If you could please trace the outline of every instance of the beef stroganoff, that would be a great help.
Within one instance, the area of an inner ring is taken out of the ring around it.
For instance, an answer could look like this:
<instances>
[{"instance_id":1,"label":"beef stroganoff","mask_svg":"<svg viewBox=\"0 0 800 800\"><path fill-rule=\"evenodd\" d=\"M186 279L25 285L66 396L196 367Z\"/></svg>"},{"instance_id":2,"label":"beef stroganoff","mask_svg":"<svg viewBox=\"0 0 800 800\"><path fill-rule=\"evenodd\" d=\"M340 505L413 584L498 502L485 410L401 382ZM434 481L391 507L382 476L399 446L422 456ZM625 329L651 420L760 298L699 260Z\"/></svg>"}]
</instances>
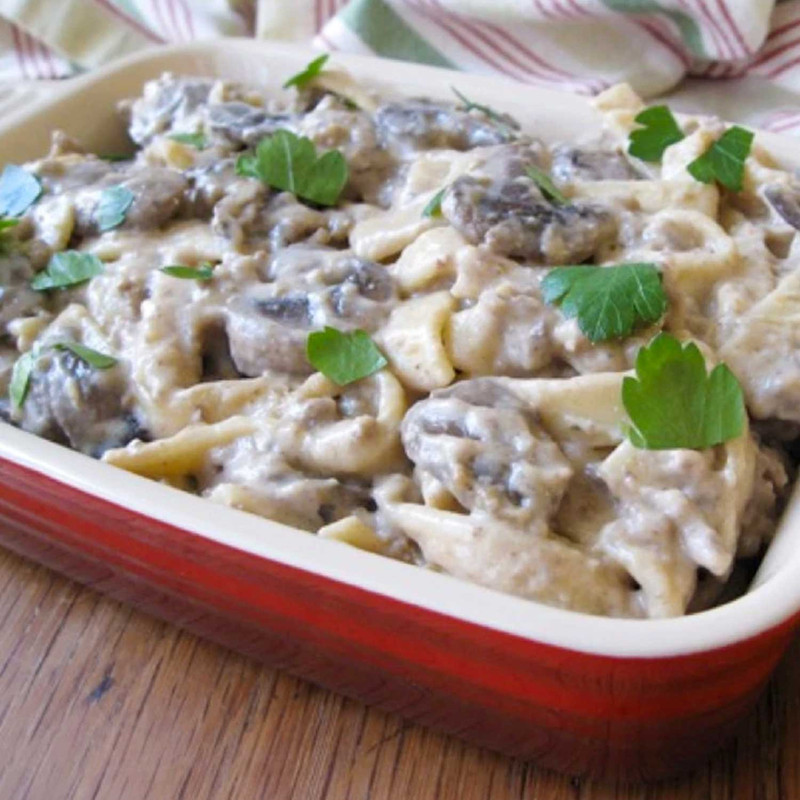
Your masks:
<instances>
[{"instance_id":1,"label":"beef stroganoff","mask_svg":"<svg viewBox=\"0 0 800 800\"><path fill-rule=\"evenodd\" d=\"M800 312L800 184L743 130L706 117L675 117L667 107L648 108L626 87L615 87L594 99L606 122L588 143L544 144L505 113L455 92L452 103L376 96L318 59L277 94L218 80L165 74L120 108L136 150L130 158L93 154L59 131L46 158L24 165L7 165L0 179L0 386L5 396L0 412L10 423L124 469L312 533L540 602L593 614L627 617L672 617L718 603L737 564L760 555L772 536L787 493L800 414Z\"/></svg>"}]
</instances>

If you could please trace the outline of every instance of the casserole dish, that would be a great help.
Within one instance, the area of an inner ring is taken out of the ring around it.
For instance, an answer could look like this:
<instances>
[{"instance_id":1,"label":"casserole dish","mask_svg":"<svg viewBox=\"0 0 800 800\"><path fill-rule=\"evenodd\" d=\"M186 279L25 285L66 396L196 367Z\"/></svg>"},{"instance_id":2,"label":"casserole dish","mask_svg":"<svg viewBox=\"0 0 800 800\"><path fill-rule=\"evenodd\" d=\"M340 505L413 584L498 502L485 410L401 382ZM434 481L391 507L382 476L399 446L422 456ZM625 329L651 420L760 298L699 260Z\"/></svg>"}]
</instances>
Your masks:
<instances>
[{"instance_id":1,"label":"casserole dish","mask_svg":"<svg viewBox=\"0 0 800 800\"><path fill-rule=\"evenodd\" d=\"M791 503L753 591L730 604L689 617L656 621L610 620L548 608L306 535L286 526L215 505L125 473L4 425L0 442L0 535L8 546L95 587L224 644L342 692L501 751L566 771L649 778L690 765L723 741L752 704L788 642L800 612L800 554L795 554L798 509ZM143 82L164 72L220 76L274 88L309 59L304 50L255 42L226 42L174 48L140 55L55 90L51 97L10 116L0 133L0 151L5 161L24 161L45 150L50 130L59 127L98 152L114 152L125 146L124 130L113 111L115 101L138 93ZM595 113L584 100L502 81L458 75L458 81L478 100L500 104L544 139L562 138L598 125ZM446 98L453 75L441 70L354 57L336 59L368 87ZM769 136L761 139L779 157L787 155L789 145Z\"/></svg>"}]
</instances>

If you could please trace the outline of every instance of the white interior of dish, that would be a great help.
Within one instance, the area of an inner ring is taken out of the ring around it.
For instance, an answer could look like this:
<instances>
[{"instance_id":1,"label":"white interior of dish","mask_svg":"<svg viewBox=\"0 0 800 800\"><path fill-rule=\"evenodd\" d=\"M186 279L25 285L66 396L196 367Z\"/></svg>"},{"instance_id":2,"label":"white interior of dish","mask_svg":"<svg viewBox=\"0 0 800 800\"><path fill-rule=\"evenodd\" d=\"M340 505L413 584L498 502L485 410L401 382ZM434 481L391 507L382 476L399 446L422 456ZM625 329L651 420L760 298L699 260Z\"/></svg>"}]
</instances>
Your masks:
<instances>
[{"instance_id":1,"label":"white interior of dish","mask_svg":"<svg viewBox=\"0 0 800 800\"><path fill-rule=\"evenodd\" d=\"M125 472L0 423L0 456L44 473L74 487L229 546L422 607L538 641L586 652L613 656L654 657L695 652L719 647L758 634L800 610L800 502L796 491L750 593L730 603L696 615L666 620L619 620L600 618L540 605L365 552L199 498ZM285 77L300 69L313 54L305 48L248 40L232 40L153 50L115 63L106 69L41 92L31 91L32 100L6 116L0 129L0 162L21 162L39 157L47 150L51 129L60 127L97 152L113 153L129 146L114 107L118 99L139 94L143 82L167 70L184 74L220 76L278 90ZM581 139L597 131L599 117L582 97L520 85L511 81L452 72L448 70L358 56L335 55L330 64L345 67L367 85L387 94L452 98L451 86L515 115L526 129L546 140ZM758 139L786 164L800 165L794 141L760 133Z\"/></svg>"}]
</instances>

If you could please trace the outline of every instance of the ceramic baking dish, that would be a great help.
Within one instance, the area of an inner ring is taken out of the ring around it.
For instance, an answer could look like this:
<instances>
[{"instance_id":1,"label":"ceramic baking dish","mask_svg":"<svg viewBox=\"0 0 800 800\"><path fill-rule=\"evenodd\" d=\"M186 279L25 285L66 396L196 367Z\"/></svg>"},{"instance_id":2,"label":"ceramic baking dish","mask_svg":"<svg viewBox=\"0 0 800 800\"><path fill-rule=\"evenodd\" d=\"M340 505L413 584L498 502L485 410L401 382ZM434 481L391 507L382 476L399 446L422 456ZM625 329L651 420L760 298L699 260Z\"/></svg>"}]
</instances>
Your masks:
<instances>
[{"instance_id":1,"label":"ceramic baking dish","mask_svg":"<svg viewBox=\"0 0 800 800\"><path fill-rule=\"evenodd\" d=\"M679 770L699 760L724 741L753 704L800 621L800 503L792 502L752 591L727 605L685 618L654 621L614 621L546 607L328 541L140 478L0 423L0 542L95 588L212 639L332 689L494 749L568 772L651 777ZM222 76L275 87L310 59L308 50L256 41L222 41L151 51L60 86L43 99L15 103L0 129L0 162L22 162L46 152L51 128L62 128L98 152L118 152L127 140L113 109L117 99L138 94L144 81L165 71ZM337 55L334 60L368 85L387 92L450 98L452 85L515 115L527 129L547 139L578 137L597 128L598 118L584 99L495 79L370 58ZM795 145L765 134L760 140L786 159Z\"/></svg>"}]
</instances>

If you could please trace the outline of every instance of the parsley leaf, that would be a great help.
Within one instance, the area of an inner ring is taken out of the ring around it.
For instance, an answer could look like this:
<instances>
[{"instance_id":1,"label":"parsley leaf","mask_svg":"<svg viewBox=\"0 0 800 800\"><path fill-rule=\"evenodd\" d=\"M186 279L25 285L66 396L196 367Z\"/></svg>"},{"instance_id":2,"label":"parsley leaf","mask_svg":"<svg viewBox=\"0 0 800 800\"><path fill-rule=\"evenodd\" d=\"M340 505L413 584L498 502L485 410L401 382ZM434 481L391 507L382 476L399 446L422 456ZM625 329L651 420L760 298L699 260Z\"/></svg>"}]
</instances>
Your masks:
<instances>
[{"instance_id":1,"label":"parsley leaf","mask_svg":"<svg viewBox=\"0 0 800 800\"><path fill-rule=\"evenodd\" d=\"M129 161L133 160L134 156L126 154L120 154L110 153L112 154L99 155L99 158L112 163Z\"/></svg>"},{"instance_id":2,"label":"parsley leaf","mask_svg":"<svg viewBox=\"0 0 800 800\"><path fill-rule=\"evenodd\" d=\"M12 164L7 164L0 176L0 215L16 217L21 215L38 199L42 192L42 187L37 177L20 167Z\"/></svg>"},{"instance_id":3,"label":"parsley leaf","mask_svg":"<svg viewBox=\"0 0 800 800\"><path fill-rule=\"evenodd\" d=\"M9 387L9 397L13 407L18 409L22 407L29 391L31 375L38 359L40 354L39 348L34 346L34 348L20 356L14 364L12 371Z\"/></svg>"},{"instance_id":4,"label":"parsley leaf","mask_svg":"<svg viewBox=\"0 0 800 800\"><path fill-rule=\"evenodd\" d=\"M56 343L52 346L54 350L71 352L83 361L97 369L103 370L111 368L119 362L115 357L104 354L77 342L65 341Z\"/></svg>"},{"instance_id":5,"label":"parsley leaf","mask_svg":"<svg viewBox=\"0 0 800 800\"><path fill-rule=\"evenodd\" d=\"M566 317L577 317L579 326L585 335L593 342L622 338L630 334L636 325L652 323L658 320L666 310L667 298L662 286L660 273L652 263L631 263L604 267L588 266L571 266L555 268L548 273L542 283L543 297L548 304L558 304Z\"/></svg>"},{"instance_id":6,"label":"parsley leaf","mask_svg":"<svg viewBox=\"0 0 800 800\"><path fill-rule=\"evenodd\" d=\"M568 203L567 199L559 189L555 185L550 177L545 172L535 165L531 164L526 169L526 173L534 182L540 190L545 198L555 205L564 205Z\"/></svg>"},{"instance_id":7,"label":"parsley leaf","mask_svg":"<svg viewBox=\"0 0 800 800\"><path fill-rule=\"evenodd\" d=\"M367 333L360 329L347 333L326 326L324 330L310 333L307 339L306 351L309 364L340 386L348 384L373 374L387 365L387 360Z\"/></svg>"},{"instance_id":8,"label":"parsley leaf","mask_svg":"<svg viewBox=\"0 0 800 800\"><path fill-rule=\"evenodd\" d=\"M205 281L210 280L213 276L213 268L210 263L205 262L198 267L190 267L182 265L173 265L161 267L160 271L165 274L175 278Z\"/></svg>"},{"instance_id":9,"label":"parsley leaf","mask_svg":"<svg viewBox=\"0 0 800 800\"><path fill-rule=\"evenodd\" d=\"M169 135L168 138L181 144L185 144L199 150L204 150L208 145L207 139L204 133L200 132L195 133L177 133Z\"/></svg>"},{"instance_id":10,"label":"parsley leaf","mask_svg":"<svg viewBox=\"0 0 800 800\"><path fill-rule=\"evenodd\" d=\"M467 112L475 110L481 113L494 122L503 129L506 136L513 139L515 133L519 128L519 124L510 115L501 113L496 111L489 106L472 101L459 91L455 87L451 86L451 90L462 103L461 109Z\"/></svg>"},{"instance_id":11,"label":"parsley leaf","mask_svg":"<svg viewBox=\"0 0 800 800\"><path fill-rule=\"evenodd\" d=\"M66 287L82 283L103 273L103 264L94 254L71 250L54 254L44 270L35 275L30 285L33 289L39 291Z\"/></svg>"},{"instance_id":12,"label":"parsley leaf","mask_svg":"<svg viewBox=\"0 0 800 800\"><path fill-rule=\"evenodd\" d=\"M103 190L94 213L94 217L100 231L104 232L117 227L125 221L127 212L134 200L134 193L124 186L114 186Z\"/></svg>"},{"instance_id":13,"label":"parsley leaf","mask_svg":"<svg viewBox=\"0 0 800 800\"><path fill-rule=\"evenodd\" d=\"M660 161L666 148L680 141L685 137L670 109L665 104L644 109L633 120L645 127L630 132L629 140L628 153L645 161L652 162Z\"/></svg>"},{"instance_id":14,"label":"parsley leaf","mask_svg":"<svg viewBox=\"0 0 800 800\"><path fill-rule=\"evenodd\" d=\"M305 68L292 76L282 85L284 89L294 86L300 89L304 87L314 79L322 70L329 58L329 54L323 54L307 64Z\"/></svg>"},{"instance_id":15,"label":"parsley leaf","mask_svg":"<svg viewBox=\"0 0 800 800\"><path fill-rule=\"evenodd\" d=\"M305 137L299 137L287 130L281 129L271 136L263 138L258 144L255 155L246 154L238 157L236 165L237 174L257 178L269 186L294 193L298 197L327 207L335 204L348 179L348 165L342 153L337 150L330 150L317 158L313 142Z\"/></svg>"},{"instance_id":16,"label":"parsley leaf","mask_svg":"<svg viewBox=\"0 0 800 800\"><path fill-rule=\"evenodd\" d=\"M433 218L442 217L441 202L448 187L444 187L437 192L429 201L424 208L422 212L423 217Z\"/></svg>"},{"instance_id":17,"label":"parsley leaf","mask_svg":"<svg viewBox=\"0 0 800 800\"><path fill-rule=\"evenodd\" d=\"M749 154L754 137L752 132L738 126L734 126L729 129L704 153L688 165L687 170L698 181L708 184L715 180L730 190L736 192L741 191L743 184L745 161Z\"/></svg>"},{"instance_id":18,"label":"parsley leaf","mask_svg":"<svg viewBox=\"0 0 800 800\"><path fill-rule=\"evenodd\" d=\"M707 375L704 357L692 341L683 348L680 342L668 334L662 333L639 351L636 362L636 377L625 377L622 388L622 402L634 426L629 432L630 441L637 447L648 449L705 449L738 437L744 430L746 415L742 390L735 376L725 364L719 364Z\"/></svg>"}]
</instances>

